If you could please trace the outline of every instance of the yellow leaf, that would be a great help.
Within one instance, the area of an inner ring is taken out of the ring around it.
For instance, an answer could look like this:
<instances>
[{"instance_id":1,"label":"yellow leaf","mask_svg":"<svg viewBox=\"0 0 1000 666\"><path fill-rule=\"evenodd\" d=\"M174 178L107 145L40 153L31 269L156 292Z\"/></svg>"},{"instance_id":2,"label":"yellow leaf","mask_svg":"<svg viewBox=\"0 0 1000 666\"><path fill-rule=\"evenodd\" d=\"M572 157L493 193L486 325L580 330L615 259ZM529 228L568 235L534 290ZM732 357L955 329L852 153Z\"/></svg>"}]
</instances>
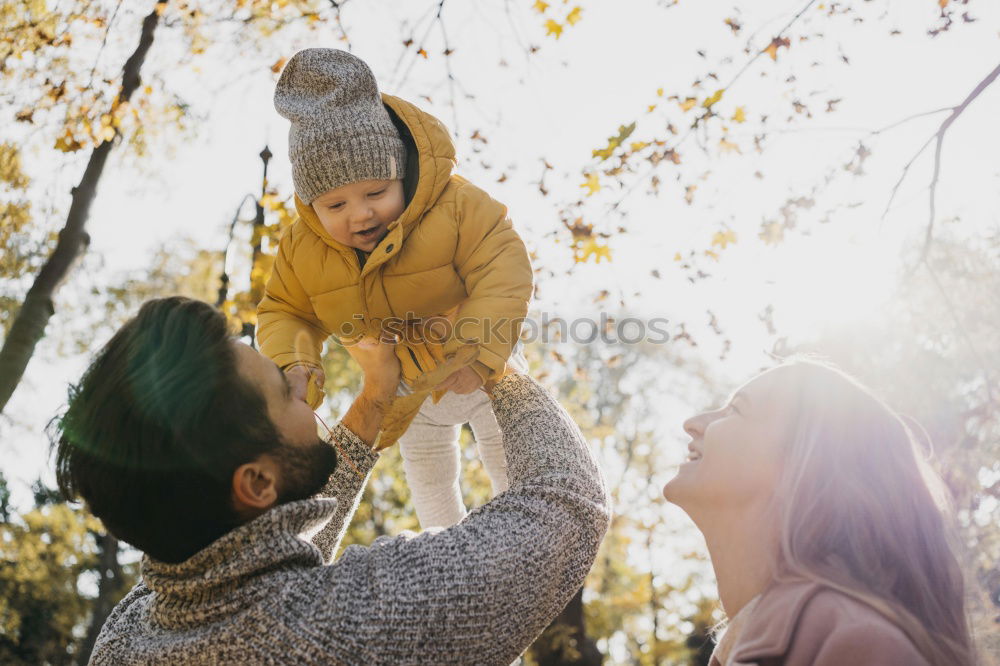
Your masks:
<instances>
[{"instance_id":1,"label":"yellow leaf","mask_svg":"<svg viewBox=\"0 0 1000 666\"><path fill-rule=\"evenodd\" d=\"M550 5L542 0L536 0L532 8L539 13L544 13Z\"/></svg>"},{"instance_id":2,"label":"yellow leaf","mask_svg":"<svg viewBox=\"0 0 1000 666\"><path fill-rule=\"evenodd\" d=\"M417 53L426 59L428 58L428 55L425 49L421 48Z\"/></svg>"},{"instance_id":3,"label":"yellow leaf","mask_svg":"<svg viewBox=\"0 0 1000 666\"><path fill-rule=\"evenodd\" d=\"M718 247L721 249L725 249L728 245L736 242L737 237L734 231L726 229L728 230L716 232L713 236L711 243L712 247Z\"/></svg>"},{"instance_id":4,"label":"yellow leaf","mask_svg":"<svg viewBox=\"0 0 1000 666\"><path fill-rule=\"evenodd\" d=\"M685 192L685 199L686 203L690 205L693 201L694 192L697 188L697 184L687 185Z\"/></svg>"},{"instance_id":5,"label":"yellow leaf","mask_svg":"<svg viewBox=\"0 0 1000 666\"><path fill-rule=\"evenodd\" d=\"M554 20L550 19L545 22L546 35L554 35L557 40L559 38L563 30L563 26Z\"/></svg>"},{"instance_id":6,"label":"yellow leaf","mask_svg":"<svg viewBox=\"0 0 1000 666\"><path fill-rule=\"evenodd\" d=\"M697 103L697 99L693 97L689 97L684 100L679 102L679 105L682 111L688 111L694 107Z\"/></svg>"},{"instance_id":7,"label":"yellow leaf","mask_svg":"<svg viewBox=\"0 0 1000 666\"><path fill-rule=\"evenodd\" d=\"M787 38L781 38L775 37L764 50L772 59L776 61L778 49L782 46L789 48L790 46L790 40Z\"/></svg>"},{"instance_id":8,"label":"yellow leaf","mask_svg":"<svg viewBox=\"0 0 1000 666\"><path fill-rule=\"evenodd\" d=\"M740 106L735 109L732 119L734 122L741 123L745 123L746 119L745 107Z\"/></svg>"},{"instance_id":9,"label":"yellow leaf","mask_svg":"<svg viewBox=\"0 0 1000 666\"><path fill-rule=\"evenodd\" d=\"M715 252L711 250L704 250L704 255L709 257L713 259L714 260L718 261L719 257L719 255Z\"/></svg>"},{"instance_id":10,"label":"yellow leaf","mask_svg":"<svg viewBox=\"0 0 1000 666\"><path fill-rule=\"evenodd\" d=\"M278 74L282 69L287 61L287 59L283 57L274 62L270 68L273 73Z\"/></svg>"},{"instance_id":11,"label":"yellow leaf","mask_svg":"<svg viewBox=\"0 0 1000 666\"><path fill-rule=\"evenodd\" d=\"M588 188L587 197L592 195L601 189L598 177L596 173L590 173L585 182L580 185L580 187Z\"/></svg>"},{"instance_id":12,"label":"yellow leaf","mask_svg":"<svg viewBox=\"0 0 1000 666\"><path fill-rule=\"evenodd\" d=\"M664 93L664 89L661 87L662 88L658 88L656 92L657 96L662 97Z\"/></svg>"},{"instance_id":13,"label":"yellow leaf","mask_svg":"<svg viewBox=\"0 0 1000 666\"><path fill-rule=\"evenodd\" d=\"M724 138L720 140L719 145L721 153L728 153L732 152L741 153L740 147L735 143Z\"/></svg>"},{"instance_id":14,"label":"yellow leaf","mask_svg":"<svg viewBox=\"0 0 1000 666\"><path fill-rule=\"evenodd\" d=\"M650 104L647 109L647 113L654 111L657 107L657 105L655 104Z\"/></svg>"},{"instance_id":15,"label":"yellow leaf","mask_svg":"<svg viewBox=\"0 0 1000 666\"><path fill-rule=\"evenodd\" d=\"M678 252L674 254L673 260L676 262L682 261L682 255Z\"/></svg>"},{"instance_id":16,"label":"yellow leaf","mask_svg":"<svg viewBox=\"0 0 1000 666\"><path fill-rule=\"evenodd\" d=\"M640 151L644 148L650 144L646 142L639 141L641 142L632 142L630 145L630 150L634 152Z\"/></svg>"},{"instance_id":17,"label":"yellow leaf","mask_svg":"<svg viewBox=\"0 0 1000 666\"><path fill-rule=\"evenodd\" d=\"M708 109L709 109L722 98L725 89L719 89L703 102L702 107Z\"/></svg>"},{"instance_id":18,"label":"yellow leaf","mask_svg":"<svg viewBox=\"0 0 1000 666\"><path fill-rule=\"evenodd\" d=\"M599 245L594 238L589 238L584 242L582 247L577 249L577 253L575 258L578 263L585 263L593 256L596 263L600 264L602 259L607 259L610 263L611 259L610 247L603 245Z\"/></svg>"},{"instance_id":19,"label":"yellow leaf","mask_svg":"<svg viewBox=\"0 0 1000 666\"><path fill-rule=\"evenodd\" d=\"M939 0L939 7L942 9L946 8L949 3L949 0Z\"/></svg>"},{"instance_id":20,"label":"yellow leaf","mask_svg":"<svg viewBox=\"0 0 1000 666\"><path fill-rule=\"evenodd\" d=\"M777 245L783 240L784 232L784 228L782 224L777 222L766 222L762 224L762 230L757 236L768 245Z\"/></svg>"},{"instance_id":21,"label":"yellow leaf","mask_svg":"<svg viewBox=\"0 0 1000 666\"><path fill-rule=\"evenodd\" d=\"M566 17L566 22L570 25L574 25L581 20L582 9L580 6L576 6Z\"/></svg>"}]
</instances>

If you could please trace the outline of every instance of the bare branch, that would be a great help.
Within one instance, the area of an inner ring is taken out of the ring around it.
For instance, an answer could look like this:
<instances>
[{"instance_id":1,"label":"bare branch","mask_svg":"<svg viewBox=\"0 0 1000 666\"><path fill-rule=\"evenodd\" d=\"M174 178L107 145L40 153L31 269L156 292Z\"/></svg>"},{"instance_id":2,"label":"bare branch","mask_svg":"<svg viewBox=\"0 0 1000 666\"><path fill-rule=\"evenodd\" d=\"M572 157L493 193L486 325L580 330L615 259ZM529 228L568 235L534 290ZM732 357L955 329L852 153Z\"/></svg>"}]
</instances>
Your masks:
<instances>
[{"instance_id":1,"label":"bare branch","mask_svg":"<svg viewBox=\"0 0 1000 666\"><path fill-rule=\"evenodd\" d=\"M936 142L934 164L934 168L930 185L929 202L929 219L926 231L924 244L921 254L922 259L926 257L933 238L933 230L936 218L936 201L937 185L939 181L944 136L950 127L969 105L975 99L1000 76L1000 63L973 89L973 90L959 105L955 107L952 113L941 125L936 134Z\"/></svg>"}]
</instances>

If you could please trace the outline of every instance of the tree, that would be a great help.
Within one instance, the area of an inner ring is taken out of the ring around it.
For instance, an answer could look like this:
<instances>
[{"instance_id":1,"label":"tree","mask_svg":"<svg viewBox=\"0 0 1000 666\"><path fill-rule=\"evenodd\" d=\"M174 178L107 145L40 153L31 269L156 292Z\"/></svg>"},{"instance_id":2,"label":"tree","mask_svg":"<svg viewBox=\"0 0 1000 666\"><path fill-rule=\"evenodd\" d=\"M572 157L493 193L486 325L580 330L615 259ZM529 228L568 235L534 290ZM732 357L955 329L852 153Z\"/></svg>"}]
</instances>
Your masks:
<instances>
[{"instance_id":1,"label":"tree","mask_svg":"<svg viewBox=\"0 0 1000 666\"><path fill-rule=\"evenodd\" d=\"M36 494L46 502L12 520L4 520L0 525L0 616L0 662L12 664L62 664L78 660L85 664L92 643L91 639L81 640L81 629L95 616L89 591L96 574L101 588L105 587L105 560L116 557L116 553L106 547L107 537L99 522L85 511L61 502L47 502L50 495L40 487ZM123 567L116 562L110 567L115 570L117 587L113 593L104 593L106 603L114 605L135 578L135 566Z\"/></svg>"},{"instance_id":2,"label":"tree","mask_svg":"<svg viewBox=\"0 0 1000 666\"><path fill-rule=\"evenodd\" d=\"M97 192L97 188L111 149L118 134L118 128L109 120L108 129L92 152L79 185L75 187L68 216L52 254L38 273L0 348L0 412L4 408L20 380L37 343L43 336L47 322L54 311L53 294L64 279L89 239L85 231L89 210ZM158 0L154 9L143 22L138 45L123 67L120 91L106 114L111 119L128 103L140 84L140 70L153 41L154 33L167 0Z\"/></svg>"}]
</instances>

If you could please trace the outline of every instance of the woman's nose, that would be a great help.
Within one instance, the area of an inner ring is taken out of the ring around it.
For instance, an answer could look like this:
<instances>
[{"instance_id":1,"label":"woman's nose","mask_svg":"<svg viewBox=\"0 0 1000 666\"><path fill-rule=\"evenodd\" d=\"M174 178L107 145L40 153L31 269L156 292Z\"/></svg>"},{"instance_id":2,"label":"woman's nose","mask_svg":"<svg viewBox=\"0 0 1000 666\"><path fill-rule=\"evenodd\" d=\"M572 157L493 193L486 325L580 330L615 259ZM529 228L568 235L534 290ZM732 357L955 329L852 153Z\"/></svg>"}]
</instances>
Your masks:
<instances>
[{"instance_id":1,"label":"woman's nose","mask_svg":"<svg viewBox=\"0 0 1000 666\"><path fill-rule=\"evenodd\" d=\"M683 428L687 434L694 438L698 438L703 434L704 428L704 414L698 414L687 419L683 424Z\"/></svg>"}]
</instances>

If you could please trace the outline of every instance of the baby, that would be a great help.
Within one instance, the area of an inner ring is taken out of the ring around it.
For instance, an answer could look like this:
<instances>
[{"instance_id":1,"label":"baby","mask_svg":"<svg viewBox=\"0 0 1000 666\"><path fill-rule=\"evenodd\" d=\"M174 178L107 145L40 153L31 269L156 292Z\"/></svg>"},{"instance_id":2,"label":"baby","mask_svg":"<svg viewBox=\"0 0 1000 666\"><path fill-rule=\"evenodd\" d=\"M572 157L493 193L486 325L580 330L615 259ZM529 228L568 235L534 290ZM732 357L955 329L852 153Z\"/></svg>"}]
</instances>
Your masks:
<instances>
[{"instance_id":1,"label":"baby","mask_svg":"<svg viewBox=\"0 0 1000 666\"><path fill-rule=\"evenodd\" d=\"M270 281L258 309L258 339L261 351L288 373L322 386L324 380L320 359L323 340L332 335L347 345L365 337L399 337L396 352L403 373L399 393L408 394L415 380L462 352L475 360L448 375L399 439L406 477L422 528L451 526L466 515L459 485L459 429L469 422L495 495L507 488L507 468L500 432L483 384L501 378L510 365L526 371L524 359L516 345L532 292L532 272L526 248L507 217L507 208L454 172L455 148L442 122L407 101L379 92L373 74L364 62L345 51L317 48L300 51L287 64L275 89L275 109L290 121L289 150L298 219L282 236ZM317 391L310 404L316 408L321 397Z\"/></svg>"}]
</instances>

